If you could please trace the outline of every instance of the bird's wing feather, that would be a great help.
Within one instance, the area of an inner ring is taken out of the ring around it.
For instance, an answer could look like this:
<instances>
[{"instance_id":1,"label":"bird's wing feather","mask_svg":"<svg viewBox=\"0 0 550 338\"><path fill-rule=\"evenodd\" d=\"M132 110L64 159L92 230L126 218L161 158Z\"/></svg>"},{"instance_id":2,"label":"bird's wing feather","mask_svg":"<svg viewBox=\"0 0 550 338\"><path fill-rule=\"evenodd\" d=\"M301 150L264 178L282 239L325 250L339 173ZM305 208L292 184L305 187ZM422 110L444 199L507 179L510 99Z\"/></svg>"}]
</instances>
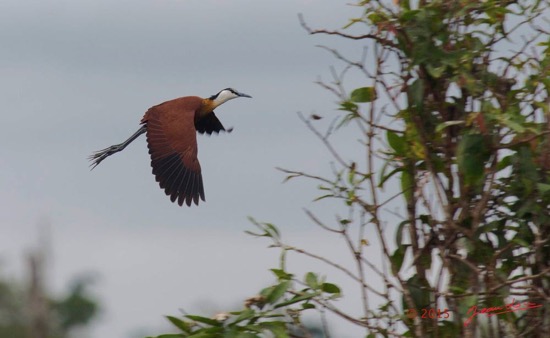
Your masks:
<instances>
[{"instance_id":1,"label":"bird's wing feather","mask_svg":"<svg viewBox=\"0 0 550 338\"><path fill-rule=\"evenodd\" d=\"M226 131L226 130L213 111L197 119L195 123L195 127L198 132L202 134L206 133L210 135L214 132L218 133L221 131Z\"/></svg>"},{"instance_id":2,"label":"bird's wing feather","mask_svg":"<svg viewBox=\"0 0 550 338\"><path fill-rule=\"evenodd\" d=\"M149 109L142 120L147 129L147 140L153 173L160 186L170 198L172 202L177 201L180 206L185 202L189 207L193 201L198 206L199 198L205 201L201 170L197 155L197 148L196 131L194 123L195 113L200 107L201 98L188 97L169 101Z\"/></svg>"}]
</instances>

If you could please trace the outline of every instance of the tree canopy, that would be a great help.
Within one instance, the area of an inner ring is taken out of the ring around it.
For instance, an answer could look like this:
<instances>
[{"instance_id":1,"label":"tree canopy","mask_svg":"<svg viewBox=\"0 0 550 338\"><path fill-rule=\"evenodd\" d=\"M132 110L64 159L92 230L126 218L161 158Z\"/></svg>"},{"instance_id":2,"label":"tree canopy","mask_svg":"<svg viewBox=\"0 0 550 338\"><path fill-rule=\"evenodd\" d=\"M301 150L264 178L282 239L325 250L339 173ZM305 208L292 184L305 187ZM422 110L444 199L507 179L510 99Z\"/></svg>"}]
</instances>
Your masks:
<instances>
[{"instance_id":1,"label":"tree canopy","mask_svg":"<svg viewBox=\"0 0 550 338\"><path fill-rule=\"evenodd\" d=\"M312 179L320 190L317 200L348 208L348 214L326 221L307 211L313 224L344 239L355 269L341 266L322 253L314 253L286 244L275 224L252 220L259 230L250 234L270 239L272 247L281 249L281 261L272 271L277 282L245 300L243 309L210 317L191 315L168 318L182 332L159 337L259 337L267 331L276 337L304 337L313 336L301 324L301 313L316 311L320 316L325 336L331 336L325 317L328 312L363 330L367 337L549 337L550 333L550 38L548 30L548 1L453 0L413 1L383 1L367 0L356 3L359 14L339 30L312 28L303 17L301 23L309 34L326 34L356 41L359 57L352 57L325 46L344 66L334 73L332 81L319 83L338 98L339 105L334 110L300 118L329 151L332 176L322 177L296 170L282 169L288 179ZM358 285L356 290L345 290L316 273L288 271L286 264L288 252L296 252L340 270ZM333 134L350 133L361 142L354 157L345 157L332 140ZM362 302L362 313L355 313L338 305L342 294ZM346 90L346 76L351 72L363 75L365 86ZM398 208L388 211L388 204ZM375 232L376 238L366 236Z\"/></svg>"}]
</instances>

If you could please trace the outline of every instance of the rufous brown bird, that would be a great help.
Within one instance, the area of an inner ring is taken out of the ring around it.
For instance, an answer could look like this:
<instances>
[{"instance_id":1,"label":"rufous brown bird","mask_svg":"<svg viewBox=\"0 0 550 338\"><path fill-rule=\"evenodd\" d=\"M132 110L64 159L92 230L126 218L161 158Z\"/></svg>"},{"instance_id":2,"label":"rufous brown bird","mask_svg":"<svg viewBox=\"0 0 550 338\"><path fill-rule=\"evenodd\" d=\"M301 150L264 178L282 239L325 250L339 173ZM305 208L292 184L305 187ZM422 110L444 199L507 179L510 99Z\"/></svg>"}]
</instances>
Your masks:
<instances>
[{"instance_id":1,"label":"rufous brown bird","mask_svg":"<svg viewBox=\"0 0 550 338\"><path fill-rule=\"evenodd\" d=\"M114 145L94 153L89 157L92 170L109 156L121 151L142 134L146 133L147 142L151 159L152 172L160 186L170 198L171 202L177 202L181 207L184 202L189 206L193 203L199 205L199 198L205 201L205 197L200 164L197 157L198 150L196 132L210 134L225 131L230 132L232 129L226 130L214 113L214 109L229 100L239 97L246 97L251 98L251 96L237 91L231 88L226 88L208 98L203 98L196 96L187 96L171 100L152 107L146 112L141 121L141 127L123 143Z\"/></svg>"}]
</instances>

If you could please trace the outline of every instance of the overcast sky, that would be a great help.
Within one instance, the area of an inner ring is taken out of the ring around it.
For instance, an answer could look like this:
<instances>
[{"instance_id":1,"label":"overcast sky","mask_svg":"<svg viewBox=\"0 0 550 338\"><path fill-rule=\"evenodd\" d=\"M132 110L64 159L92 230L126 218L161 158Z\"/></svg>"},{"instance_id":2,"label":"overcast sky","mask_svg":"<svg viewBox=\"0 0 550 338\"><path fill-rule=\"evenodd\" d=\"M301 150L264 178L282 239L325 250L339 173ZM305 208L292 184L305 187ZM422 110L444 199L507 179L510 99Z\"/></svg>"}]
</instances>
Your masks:
<instances>
[{"instance_id":1,"label":"overcast sky","mask_svg":"<svg viewBox=\"0 0 550 338\"><path fill-rule=\"evenodd\" d=\"M180 307L190 311L215 308L231 310L242 300L273 281L267 270L276 266L278 251L265 249L268 243L245 236L242 231L251 228L246 216L276 223L291 241L345 260L345 250L319 234L303 214L302 207L316 207L310 201L317 196L314 183L297 181L282 185L283 175L273 168L282 167L317 173L328 173L328 153L296 116L297 112L334 115L335 98L314 83L320 77L330 79L329 66L340 66L332 56L315 46L322 43L359 58L363 47L360 42L308 35L300 26L296 15L302 12L312 27L341 28L350 17L361 15L360 10L341 1L325 0L234 1L196 0L3 0L0 4L0 92L2 132L0 136L0 253L2 274L21 273L22 256L37 240L39 227L49 224L52 249L48 276L49 288L55 293L64 288L69 277L91 270L101 276L94 288L104 308L101 320L91 332L91 337L132 337L164 323L162 315L177 314ZM234 132L210 137L198 135L199 157L203 169L206 203L190 208L172 205L152 176L144 136L90 172L86 158L91 152L124 140L136 130L143 113L151 106L176 97L190 95L208 96L230 86L254 98L233 100L217 109L217 115L226 127L234 127ZM341 136L349 154L360 151L357 141ZM295 266L303 272L316 266L304 262ZM336 211L324 208L318 211L329 217ZM349 89L362 84L358 79L351 80Z\"/></svg>"}]
</instances>

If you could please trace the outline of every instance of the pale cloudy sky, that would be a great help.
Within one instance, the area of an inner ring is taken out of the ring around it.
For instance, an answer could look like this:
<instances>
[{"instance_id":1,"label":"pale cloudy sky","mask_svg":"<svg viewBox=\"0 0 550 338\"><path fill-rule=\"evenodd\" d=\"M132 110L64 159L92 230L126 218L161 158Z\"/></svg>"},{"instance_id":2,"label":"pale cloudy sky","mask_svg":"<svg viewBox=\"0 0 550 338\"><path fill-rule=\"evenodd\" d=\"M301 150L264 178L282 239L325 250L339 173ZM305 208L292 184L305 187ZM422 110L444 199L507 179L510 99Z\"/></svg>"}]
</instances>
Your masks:
<instances>
[{"instance_id":1,"label":"pale cloudy sky","mask_svg":"<svg viewBox=\"0 0 550 338\"><path fill-rule=\"evenodd\" d=\"M321 44L332 46L358 59L363 49L362 42L308 35L300 26L296 15L301 12L313 27L340 28L361 10L338 0L233 1L197 0L5 0L0 3L0 92L2 131L0 135L0 252L3 274L21 274L22 256L37 240L40 225L49 224L52 251L47 281L53 293L63 289L69 277L91 270L101 276L94 289L105 307L100 322L90 333L91 337L130 337L163 324L162 314L177 314L180 307L190 311L217 306L227 310L273 281L267 270L276 266L278 252L266 249L268 243L247 237L242 231L252 227L245 217L274 222L293 243L345 259L345 249L318 234L301 210L317 195L314 183L298 181L282 185L283 175L273 168L282 167L318 173L329 173L328 153L300 121L295 112L330 114L335 109L334 97L313 83L320 77L330 80L329 65L340 66L330 54L314 46ZM86 158L92 151L123 141L134 132L146 108L169 99L187 95L209 96L230 85L254 98L234 100L217 109L217 115L226 127L235 127L233 133L209 137L198 136L199 156L202 166L207 201L199 207L183 208L171 203L152 177L144 137L90 172ZM343 134L340 140L349 154L361 150L357 142ZM317 210L329 218L337 211L323 206ZM296 265L298 271L316 268L305 261ZM360 79L350 79L350 88L361 85ZM317 272L327 272L319 265Z\"/></svg>"}]
</instances>

